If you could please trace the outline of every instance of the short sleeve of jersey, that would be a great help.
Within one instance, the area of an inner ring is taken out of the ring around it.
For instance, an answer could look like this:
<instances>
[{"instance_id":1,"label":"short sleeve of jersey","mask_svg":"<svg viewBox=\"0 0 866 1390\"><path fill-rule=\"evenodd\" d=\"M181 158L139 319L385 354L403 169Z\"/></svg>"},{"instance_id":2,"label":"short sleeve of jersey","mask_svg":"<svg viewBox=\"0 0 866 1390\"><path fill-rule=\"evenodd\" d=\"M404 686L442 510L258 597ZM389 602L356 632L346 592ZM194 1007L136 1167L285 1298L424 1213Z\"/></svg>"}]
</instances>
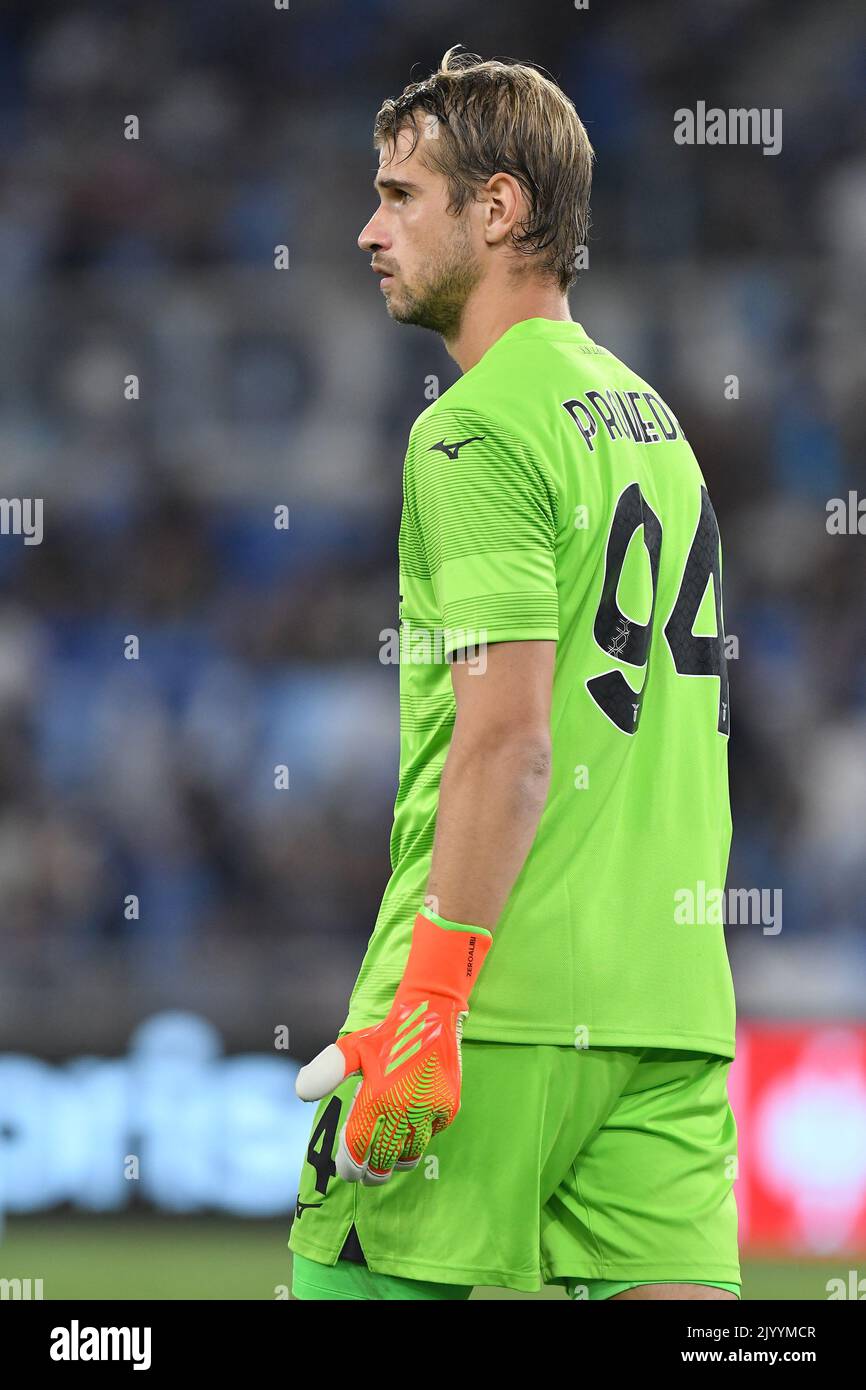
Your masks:
<instances>
[{"instance_id":1,"label":"short sleeve of jersey","mask_svg":"<svg viewBox=\"0 0 866 1390\"><path fill-rule=\"evenodd\" d=\"M411 434L404 473L404 501L414 569L429 578L442 622L444 655L474 643L524 639L559 639L556 569L557 500L554 483L528 445L485 417L466 410L442 411L420 417Z\"/></svg>"}]
</instances>

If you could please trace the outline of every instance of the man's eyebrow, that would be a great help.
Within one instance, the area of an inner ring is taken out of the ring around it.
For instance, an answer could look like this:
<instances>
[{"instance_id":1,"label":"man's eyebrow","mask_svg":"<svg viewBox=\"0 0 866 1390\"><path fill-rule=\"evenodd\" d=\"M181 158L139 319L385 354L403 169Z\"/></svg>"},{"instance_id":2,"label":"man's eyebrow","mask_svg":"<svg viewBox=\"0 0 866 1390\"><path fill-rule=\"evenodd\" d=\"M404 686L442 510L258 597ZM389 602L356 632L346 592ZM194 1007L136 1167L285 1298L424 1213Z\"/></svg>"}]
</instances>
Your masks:
<instances>
[{"instance_id":1,"label":"man's eyebrow","mask_svg":"<svg viewBox=\"0 0 866 1390\"><path fill-rule=\"evenodd\" d=\"M398 188L418 192L421 186L406 180L386 177L382 178L375 176L373 184L374 189L385 189Z\"/></svg>"}]
</instances>

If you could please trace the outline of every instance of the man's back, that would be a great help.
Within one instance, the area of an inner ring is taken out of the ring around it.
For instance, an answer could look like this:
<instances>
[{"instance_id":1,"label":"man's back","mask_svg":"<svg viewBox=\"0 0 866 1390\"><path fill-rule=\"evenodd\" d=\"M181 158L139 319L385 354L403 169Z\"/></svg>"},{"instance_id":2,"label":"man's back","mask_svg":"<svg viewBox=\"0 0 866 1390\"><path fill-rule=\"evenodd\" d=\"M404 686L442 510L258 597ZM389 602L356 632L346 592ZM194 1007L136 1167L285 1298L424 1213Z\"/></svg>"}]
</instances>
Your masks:
<instances>
[{"instance_id":1,"label":"man's back","mask_svg":"<svg viewBox=\"0 0 866 1390\"><path fill-rule=\"evenodd\" d=\"M551 715L553 758L550 791L534 842L496 928L496 946L474 991L466 1038L588 1046L639 1045L734 1053L734 1000L719 911L730 837L727 767L728 698L721 615L718 530L698 465L672 413L652 389L572 322L534 318L517 323L416 422L406 459L400 547L401 613L401 753L390 879L342 1033L378 1021L387 1009L405 964L412 924L430 869L440 776L453 729L455 706L446 656L477 641L558 640Z\"/></svg>"}]
</instances>

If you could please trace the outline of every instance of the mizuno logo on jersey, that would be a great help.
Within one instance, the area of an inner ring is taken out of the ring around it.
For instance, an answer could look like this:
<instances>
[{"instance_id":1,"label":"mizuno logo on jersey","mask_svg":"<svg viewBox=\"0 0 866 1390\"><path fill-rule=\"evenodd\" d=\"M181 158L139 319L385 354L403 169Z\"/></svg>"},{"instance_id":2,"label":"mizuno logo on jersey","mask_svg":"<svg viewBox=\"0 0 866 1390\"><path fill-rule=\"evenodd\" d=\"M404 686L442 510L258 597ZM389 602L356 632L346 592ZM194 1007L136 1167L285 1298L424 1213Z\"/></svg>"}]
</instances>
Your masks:
<instances>
[{"instance_id":1,"label":"mizuno logo on jersey","mask_svg":"<svg viewBox=\"0 0 866 1390\"><path fill-rule=\"evenodd\" d=\"M482 436L473 436L458 442L448 444L443 439L432 445L428 451L438 450L444 453L452 461L457 460L460 449L473 442L481 441L486 437Z\"/></svg>"},{"instance_id":2,"label":"mizuno logo on jersey","mask_svg":"<svg viewBox=\"0 0 866 1390\"><path fill-rule=\"evenodd\" d=\"M313 1204L302 1203L298 1197L296 1204L296 1216L298 1220L306 1209L319 1209L323 1204L322 1202Z\"/></svg>"}]
</instances>

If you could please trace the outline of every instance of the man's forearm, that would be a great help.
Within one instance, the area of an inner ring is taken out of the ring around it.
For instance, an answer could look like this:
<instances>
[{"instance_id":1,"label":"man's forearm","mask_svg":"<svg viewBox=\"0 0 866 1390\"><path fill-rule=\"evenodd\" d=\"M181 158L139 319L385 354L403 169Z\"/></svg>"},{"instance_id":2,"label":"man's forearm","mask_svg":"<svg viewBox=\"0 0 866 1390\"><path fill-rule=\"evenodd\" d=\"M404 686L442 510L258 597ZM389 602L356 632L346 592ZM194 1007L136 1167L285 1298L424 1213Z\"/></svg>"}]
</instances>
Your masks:
<instances>
[{"instance_id":1,"label":"man's forearm","mask_svg":"<svg viewBox=\"0 0 866 1390\"><path fill-rule=\"evenodd\" d=\"M550 743L545 734L463 739L456 728L441 777L435 841L425 904L450 921L494 928L533 842L550 787Z\"/></svg>"}]
</instances>

